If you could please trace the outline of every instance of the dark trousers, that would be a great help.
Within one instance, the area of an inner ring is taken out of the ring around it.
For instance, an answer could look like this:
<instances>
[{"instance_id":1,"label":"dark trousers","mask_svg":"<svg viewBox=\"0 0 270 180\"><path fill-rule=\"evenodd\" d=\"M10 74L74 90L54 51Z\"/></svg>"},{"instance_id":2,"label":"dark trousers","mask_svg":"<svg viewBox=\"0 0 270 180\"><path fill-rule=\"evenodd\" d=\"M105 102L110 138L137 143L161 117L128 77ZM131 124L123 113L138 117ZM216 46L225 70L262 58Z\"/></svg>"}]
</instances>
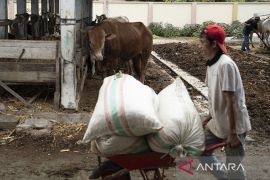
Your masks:
<instances>
[{"instance_id":1,"label":"dark trousers","mask_svg":"<svg viewBox=\"0 0 270 180\"><path fill-rule=\"evenodd\" d=\"M246 133L238 135L241 142L242 143L238 146L234 148L227 147L225 148L226 156L226 163L227 165L231 163L232 165L232 163L238 167L241 163L243 159L245 152L244 145L245 141ZM213 171L209 171L219 180L247 180L247 176L244 167L243 169L241 165L241 168L237 168L237 170L230 170L226 171L216 168L213 169ZM212 133L208 127L206 127L204 131L205 131L205 143L206 147L223 142L224 140L217 137ZM211 152L210 152L204 156L200 156L199 159L202 164L207 164L211 167L211 164L216 164L220 163L219 161L214 154L212 150Z\"/></svg>"},{"instance_id":2,"label":"dark trousers","mask_svg":"<svg viewBox=\"0 0 270 180\"><path fill-rule=\"evenodd\" d=\"M249 45L249 34L248 34L244 32L243 33L244 41L243 39L241 50L244 51L249 51L250 50Z\"/></svg>"}]
</instances>

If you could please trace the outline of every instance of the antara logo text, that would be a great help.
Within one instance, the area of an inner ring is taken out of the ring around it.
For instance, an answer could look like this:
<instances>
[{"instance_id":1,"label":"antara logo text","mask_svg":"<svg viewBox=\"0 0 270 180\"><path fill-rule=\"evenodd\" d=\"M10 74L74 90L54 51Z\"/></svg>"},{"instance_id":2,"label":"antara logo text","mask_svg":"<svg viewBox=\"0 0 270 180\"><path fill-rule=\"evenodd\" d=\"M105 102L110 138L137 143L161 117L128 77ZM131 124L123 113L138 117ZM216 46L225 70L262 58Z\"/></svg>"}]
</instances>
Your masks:
<instances>
[{"instance_id":1,"label":"antara logo text","mask_svg":"<svg viewBox=\"0 0 270 180\"><path fill-rule=\"evenodd\" d=\"M199 163L199 164L196 169L196 171L200 171L198 170L205 171L221 170L226 171L237 171L241 169L241 167L243 171L245 169L241 163L237 165L238 164L233 163L229 163L227 164L223 163L219 163L203 164ZM184 163L179 165L178 168L183 171L193 176L192 167L193 160L190 160Z\"/></svg>"}]
</instances>

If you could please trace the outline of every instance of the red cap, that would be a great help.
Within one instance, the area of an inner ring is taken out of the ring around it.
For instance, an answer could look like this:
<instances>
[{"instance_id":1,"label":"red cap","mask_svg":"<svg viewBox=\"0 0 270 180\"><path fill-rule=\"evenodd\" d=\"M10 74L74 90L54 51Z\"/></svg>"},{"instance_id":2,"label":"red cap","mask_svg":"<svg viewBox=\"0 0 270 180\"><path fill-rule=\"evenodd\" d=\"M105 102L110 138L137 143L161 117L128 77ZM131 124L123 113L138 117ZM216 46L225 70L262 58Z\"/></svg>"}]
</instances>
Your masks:
<instances>
[{"instance_id":1,"label":"red cap","mask_svg":"<svg viewBox=\"0 0 270 180\"><path fill-rule=\"evenodd\" d=\"M216 41L217 44L223 52L223 53L227 53L227 50L225 46L225 40L226 34L224 30L221 26L215 25L210 25L206 26L206 27L204 31L207 35L209 37L213 40Z\"/></svg>"}]
</instances>

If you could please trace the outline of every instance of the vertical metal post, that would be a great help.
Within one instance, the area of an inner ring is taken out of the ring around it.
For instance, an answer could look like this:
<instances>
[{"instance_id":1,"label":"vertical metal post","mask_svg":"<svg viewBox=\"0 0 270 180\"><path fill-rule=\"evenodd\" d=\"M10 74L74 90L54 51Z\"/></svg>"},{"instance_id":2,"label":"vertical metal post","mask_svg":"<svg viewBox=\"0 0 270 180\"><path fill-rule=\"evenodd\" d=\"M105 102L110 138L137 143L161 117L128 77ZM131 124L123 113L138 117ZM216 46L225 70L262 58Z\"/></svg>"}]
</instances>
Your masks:
<instances>
[{"instance_id":1,"label":"vertical metal post","mask_svg":"<svg viewBox=\"0 0 270 180\"><path fill-rule=\"evenodd\" d=\"M38 15L39 13L39 0L31 0L31 14L33 14Z\"/></svg>"},{"instance_id":2,"label":"vertical metal post","mask_svg":"<svg viewBox=\"0 0 270 180\"><path fill-rule=\"evenodd\" d=\"M49 0L49 12L54 14L55 10L55 1L53 0Z\"/></svg>"},{"instance_id":3,"label":"vertical metal post","mask_svg":"<svg viewBox=\"0 0 270 180\"><path fill-rule=\"evenodd\" d=\"M22 14L26 13L26 0L17 0L17 14Z\"/></svg>"},{"instance_id":4,"label":"vertical metal post","mask_svg":"<svg viewBox=\"0 0 270 180\"><path fill-rule=\"evenodd\" d=\"M47 13L47 0L41 0L41 14Z\"/></svg>"},{"instance_id":5,"label":"vertical metal post","mask_svg":"<svg viewBox=\"0 0 270 180\"><path fill-rule=\"evenodd\" d=\"M48 13L47 15L48 11L48 0L41 0L41 9L42 21L41 36L43 36L47 34L48 32Z\"/></svg>"},{"instance_id":6,"label":"vertical metal post","mask_svg":"<svg viewBox=\"0 0 270 180\"><path fill-rule=\"evenodd\" d=\"M59 0L55 0L55 14L59 14Z\"/></svg>"},{"instance_id":7,"label":"vertical metal post","mask_svg":"<svg viewBox=\"0 0 270 180\"><path fill-rule=\"evenodd\" d=\"M81 47L80 28L81 22L80 22L82 18L83 10L85 10L81 7L83 7L82 4L83 0L76 0L75 4L76 20L76 48L80 48Z\"/></svg>"},{"instance_id":8,"label":"vertical metal post","mask_svg":"<svg viewBox=\"0 0 270 180\"><path fill-rule=\"evenodd\" d=\"M40 34L41 36L40 29L40 25L39 8L39 0L31 0L31 25L32 39L37 40L35 39L40 39Z\"/></svg>"},{"instance_id":9,"label":"vertical metal post","mask_svg":"<svg viewBox=\"0 0 270 180\"><path fill-rule=\"evenodd\" d=\"M4 19L3 20L7 19L7 0L1 0L0 3L0 19ZM6 39L7 37L7 33L8 27L6 26L0 26L0 39Z\"/></svg>"},{"instance_id":10,"label":"vertical metal post","mask_svg":"<svg viewBox=\"0 0 270 180\"><path fill-rule=\"evenodd\" d=\"M49 12L48 16L49 20L48 25L49 34L54 34L55 30L54 31L56 20L56 18L54 14L55 8L54 0L49 0Z\"/></svg>"},{"instance_id":11,"label":"vertical metal post","mask_svg":"<svg viewBox=\"0 0 270 180\"><path fill-rule=\"evenodd\" d=\"M76 73L75 50L75 45L76 39L75 32L76 20L75 22L76 17L75 6L75 0L60 0L60 4L61 24L61 69L62 73L61 80L61 105L66 109L77 109L78 104L76 102L77 81L76 77Z\"/></svg>"},{"instance_id":12,"label":"vertical metal post","mask_svg":"<svg viewBox=\"0 0 270 180\"><path fill-rule=\"evenodd\" d=\"M92 15L93 17L93 0L87 0L89 5L88 6L88 11L89 21L90 21L89 24L93 19Z\"/></svg>"},{"instance_id":13,"label":"vertical metal post","mask_svg":"<svg viewBox=\"0 0 270 180\"><path fill-rule=\"evenodd\" d=\"M83 0L82 5L82 17L83 21L81 25L82 30L83 29L87 28L85 27L90 24L92 20L92 19L90 15L90 10L91 6L90 5L92 2L92 0ZM87 36L83 35L81 35L81 40L82 54L83 56L88 55L89 55L88 44L87 45L88 39L87 41Z\"/></svg>"}]
</instances>

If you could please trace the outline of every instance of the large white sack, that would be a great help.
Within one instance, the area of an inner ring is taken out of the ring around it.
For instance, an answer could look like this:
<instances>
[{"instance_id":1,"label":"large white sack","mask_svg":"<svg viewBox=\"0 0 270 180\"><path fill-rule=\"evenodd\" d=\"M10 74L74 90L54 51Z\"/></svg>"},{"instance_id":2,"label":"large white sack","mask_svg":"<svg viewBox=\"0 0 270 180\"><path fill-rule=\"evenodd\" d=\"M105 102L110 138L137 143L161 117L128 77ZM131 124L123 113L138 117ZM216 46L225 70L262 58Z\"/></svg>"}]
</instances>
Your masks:
<instances>
[{"instance_id":1,"label":"large white sack","mask_svg":"<svg viewBox=\"0 0 270 180\"><path fill-rule=\"evenodd\" d=\"M187 153L195 155L199 155L203 152L204 148L204 134L202 124L198 113L194 105L184 84L179 77L174 82L163 90L158 94L159 100L159 110L158 115L160 120L164 126L162 130L157 133L152 134L148 136L148 142L152 150L158 152L165 153L169 153L173 156L178 156L178 155Z\"/></svg>"},{"instance_id":2,"label":"large white sack","mask_svg":"<svg viewBox=\"0 0 270 180\"><path fill-rule=\"evenodd\" d=\"M112 136L104 136L92 141L91 144L91 151L95 153L100 156L107 157L118 155L129 154L141 153L142 152L150 151L150 149L146 141L145 137L132 137Z\"/></svg>"},{"instance_id":3,"label":"large white sack","mask_svg":"<svg viewBox=\"0 0 270 180\"><path fill-rule=\"evenodd\" d=\"M105 78L99 92L98 100L91 118L86 132L83 139L83 142L86 143L100 137L107 135L130 136L140 136L159 131L162 127L162 126L157 117L158 98L155 92L148 86L144 85L133 77L129 75L123 74L116 74L116 75Z\"/></svg>"}]
</instances>

